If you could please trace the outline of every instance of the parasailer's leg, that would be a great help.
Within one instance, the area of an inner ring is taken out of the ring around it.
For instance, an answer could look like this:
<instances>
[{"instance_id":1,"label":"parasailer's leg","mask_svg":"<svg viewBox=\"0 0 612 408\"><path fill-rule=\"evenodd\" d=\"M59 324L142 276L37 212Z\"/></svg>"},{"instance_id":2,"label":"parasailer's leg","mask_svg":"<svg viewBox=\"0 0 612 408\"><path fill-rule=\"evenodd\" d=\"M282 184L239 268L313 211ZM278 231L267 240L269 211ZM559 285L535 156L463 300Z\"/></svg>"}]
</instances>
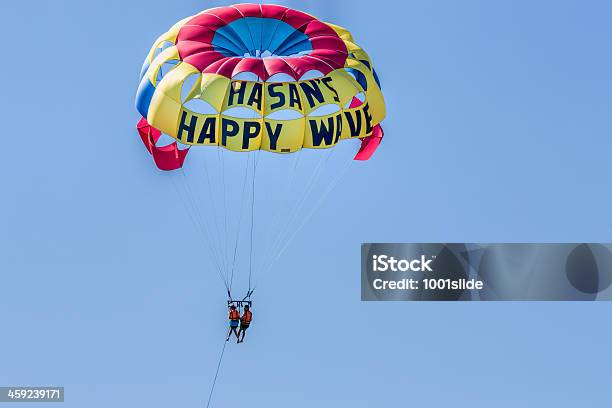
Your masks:
<instances>
[{"instance_id":1,"label":"parasailer's leg","mask_svg":"<svg viewBox=\"0 0 612 408\"><path fill-rule=\"evenodd\" d=\"M250 326L242 324L241 323L240 329L238 333L238 338L239 336L238 343L239 343L243 342L246 333L246 329Z\"/></svg>"},{"instance_id":2,"label":"parasailer's leg","mask_svg":"<svg viewBox=\"0 0 612 408\"><path fill-rule=\"evenodd\" d=\"M233 324L231 321L230 326L226 340L227 341L229 341L229 338L231 337L232 331L238 340L239 336L237 329L238 329L238 326Z\"/></svg>"}]
</instances>

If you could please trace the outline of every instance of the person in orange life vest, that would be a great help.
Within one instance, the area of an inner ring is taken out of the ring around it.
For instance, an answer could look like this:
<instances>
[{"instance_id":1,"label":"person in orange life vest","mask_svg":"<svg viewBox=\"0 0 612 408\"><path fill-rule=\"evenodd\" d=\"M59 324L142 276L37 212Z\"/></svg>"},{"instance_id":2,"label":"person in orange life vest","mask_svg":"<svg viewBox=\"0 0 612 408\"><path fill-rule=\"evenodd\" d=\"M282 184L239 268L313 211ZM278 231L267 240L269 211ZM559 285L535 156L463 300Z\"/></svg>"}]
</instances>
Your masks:
<instances>
[{"instance_id":1,"label":"person in orange life vest","mask_svg":"<svg viewBox=\"0 0 612 408\"><path fill-rule=\"evenodd\" d=\"M229 312L229 321L230 325L226 341L229 341L230 335L231 337L232 332L236 335L237 339L239 339L239 335L237 331L239 324L240 319L240 315L234 304L231 304Z\"/></svg>"},{"instance_id":2,"label":"person in orange life vest","mask_svg":"<svg viewBox=\"0 0 612 408\"><path fill-rule=\"evenodd\" d=\"M243 342L246 330L247 330L252 320L252 312L248 309L250 309L248 305L244 305L244 311L240 320L240 329L238 333L238 337L239 337L238 343L239 343ZM241 334L241 339L240 337Z\"/></svg>"}]
</instances>

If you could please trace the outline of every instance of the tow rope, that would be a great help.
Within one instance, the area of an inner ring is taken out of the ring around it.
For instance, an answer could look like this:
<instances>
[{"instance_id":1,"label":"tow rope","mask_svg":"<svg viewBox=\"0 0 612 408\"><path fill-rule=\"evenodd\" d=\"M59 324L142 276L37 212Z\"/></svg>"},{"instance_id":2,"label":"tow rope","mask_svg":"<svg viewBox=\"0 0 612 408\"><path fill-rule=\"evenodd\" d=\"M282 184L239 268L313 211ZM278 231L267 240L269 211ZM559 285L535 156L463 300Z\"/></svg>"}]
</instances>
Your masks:
<instances>
[{"instance_id":1,"label":"tow rope","mask_svg":"<svg viewBox=\"0 0 612 408\"><path fill-rule=\"evenodd\" d=\"M228 342L224 341L223 347L220 355L218 363L213 381L210 392L208 400L206 407L209 408L212 398L216 382L220 368L222 361L225 349Z\"/></svg>"}]
</instances>

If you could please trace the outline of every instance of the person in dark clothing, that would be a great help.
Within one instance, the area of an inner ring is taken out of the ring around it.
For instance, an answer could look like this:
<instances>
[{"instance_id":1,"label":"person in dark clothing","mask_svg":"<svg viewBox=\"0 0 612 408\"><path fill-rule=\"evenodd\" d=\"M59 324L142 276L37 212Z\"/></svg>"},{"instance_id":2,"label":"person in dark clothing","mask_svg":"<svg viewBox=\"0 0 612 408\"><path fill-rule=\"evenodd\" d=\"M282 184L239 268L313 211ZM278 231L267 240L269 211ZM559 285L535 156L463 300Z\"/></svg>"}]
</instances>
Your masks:
<instances>
[{"instance_id":1,"label":"person in dark clothing","mask_svg":"<svg viewBox=\"0 0 612 408\"><path fill-rule=\"evenodd\" d=\"M240 319L240 329L237 335L238 339L237 343L240 343L244 341L244 338L246 331L250 325L250 324L252 320L252 313L248 305L244 305L244 311L241 318Z\"/></svg>"}]
</instances>

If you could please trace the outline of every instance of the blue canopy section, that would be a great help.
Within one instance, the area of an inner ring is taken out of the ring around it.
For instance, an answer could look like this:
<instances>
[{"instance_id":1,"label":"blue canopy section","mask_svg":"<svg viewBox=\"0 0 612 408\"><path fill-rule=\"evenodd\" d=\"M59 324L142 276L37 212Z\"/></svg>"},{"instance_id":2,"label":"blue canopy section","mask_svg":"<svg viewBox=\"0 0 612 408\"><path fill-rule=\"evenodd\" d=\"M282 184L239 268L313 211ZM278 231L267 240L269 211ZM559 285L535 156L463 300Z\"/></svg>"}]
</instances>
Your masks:
<instances>
[{"instance_id":1,"label":"blue canopy section","mask_svg":"<svg viewBox=\"0 0 612 408\"><path fill-rule=\"evenodd\" d=\"M220 28L216 31L212 41L215 50L226 56L244 56L259 57L265 51L272 55L284 56L309 53L313 48L308 36L285 22L273 18L245 17L234 21L227 25Z\"/></svg>"}]
</instances>

